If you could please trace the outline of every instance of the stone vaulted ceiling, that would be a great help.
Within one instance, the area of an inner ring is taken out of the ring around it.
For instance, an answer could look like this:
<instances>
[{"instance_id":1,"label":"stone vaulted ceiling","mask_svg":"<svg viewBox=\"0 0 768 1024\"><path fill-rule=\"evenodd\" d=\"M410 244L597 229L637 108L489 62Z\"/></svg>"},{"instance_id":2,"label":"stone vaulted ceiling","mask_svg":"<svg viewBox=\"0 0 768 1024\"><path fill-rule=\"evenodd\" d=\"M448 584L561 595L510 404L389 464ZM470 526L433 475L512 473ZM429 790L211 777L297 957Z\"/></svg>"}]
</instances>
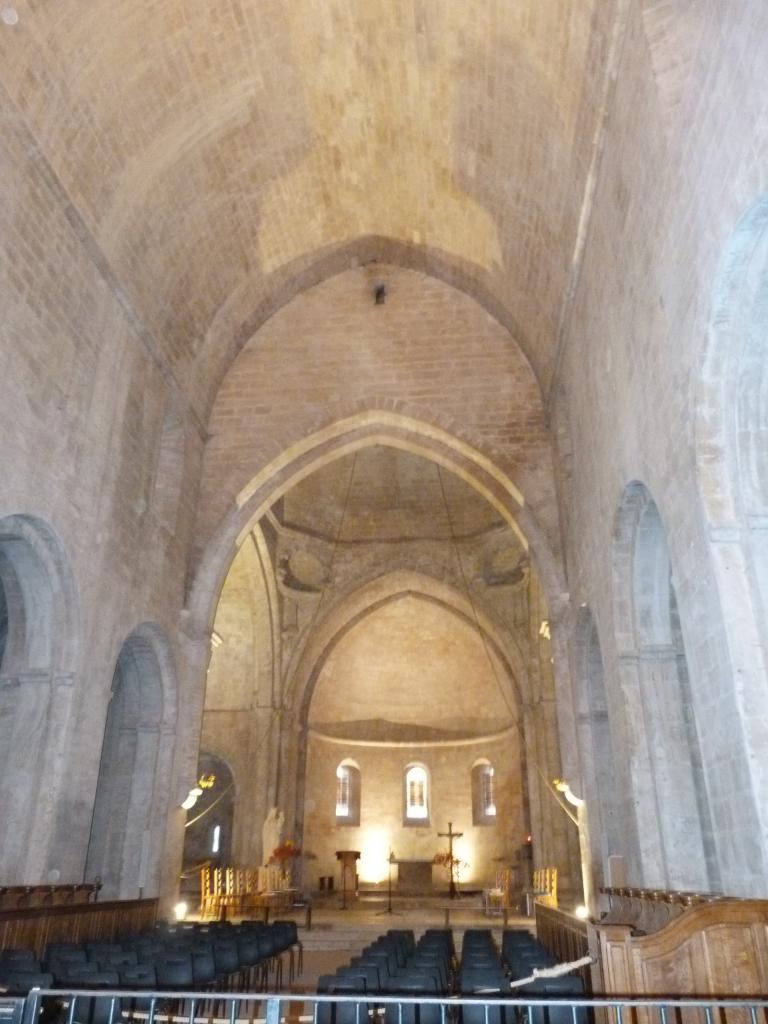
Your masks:
<instances>
[{"instance_id":1,"label":"stone vaulted ceiling","mask_svg":"<svg viewBox=\"0 0 768 1024\"><path fill-rule=\"evenodd\" d=\"M69 205L69 216L167 366L204 416L226 367L269 304L275 305L313 265L363 241L362 256L388 255L457 280L476 294L509 326L545 386L549 380L589 171L613 3L565 0L224 0L212 4L182 0L17 0L18 23L0 31L0 99L17 113L29 140Z\"/></svg>"}]
</instances>

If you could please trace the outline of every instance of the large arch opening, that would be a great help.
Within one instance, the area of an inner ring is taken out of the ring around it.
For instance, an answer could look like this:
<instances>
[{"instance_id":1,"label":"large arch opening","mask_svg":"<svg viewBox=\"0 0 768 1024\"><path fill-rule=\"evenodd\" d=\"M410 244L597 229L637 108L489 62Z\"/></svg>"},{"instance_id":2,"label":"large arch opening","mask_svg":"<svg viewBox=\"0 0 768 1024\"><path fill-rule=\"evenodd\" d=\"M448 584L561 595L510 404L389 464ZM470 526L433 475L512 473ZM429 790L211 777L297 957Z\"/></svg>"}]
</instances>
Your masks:
<instances>
[{"instance_id":1,"label":"large arch opening","mask_svg":"<svg viewBox=\"0 0 768 1024\"><path fill-rule=\"evenodd\" d=\"M59 762L66 737L66 724L72 689L77 616L74 588L60 543L45 524L31 516L17 515L0 519L0 817L17 824L0 834L0 867L4 881L13 884L41 880L49 852L40 836L49 834L61 778Z\"/></svg>"},{"instance_id":2,"label":"large arch opening","mask_svg":"<svg viewBox=\"0 0 768 1024\"><path fill-rule=\"evenodd\" d=\"M449 452L444 431L425 427L423 439L410 433L407 418L397 414L364 414L303 444L265 472L240 494L240 507L229 525L236 553L225 576L212 624L208 682L202 719L202 746L248 768L239 797L250 825L241 832L250 836L233 853L240 866L260 864L259 825L274 805L285 813L284 837L309 846L303 875L310 889L334 869L335 862L317 866L328 851L315 848L317 835L331 835L336 824L337 767L351 757L361 770L361 828L382 839L386 813L373 822L364 804L377 792L365 782L375 768L361 762L359 749L343 751L337 744L355 737L331 735L312 721L313 694L324 671L336 675L344 635L395 601L422 600L413 585L414 567L430 589L452 594L439 614L450 616L455 633L466 629L476 638L475 665L491 665L506 687L543 695L518 705L502 741L495 729L499 750L469 750L476 737L465 736L468 761L460 777L468 831L472 831L472 766L481 755L494 765L495 791L507 793L511 771L518 795L514 815L500 797L499 829L505 830L503 849L490 849L494 823L485 821L481 870L474 870L474 884L492 884L499 866L516 869L521 887L530 868L528 835L534 833L533 854L542 863L558 862L566 896L573 879L577 853L573 827L544 783L560 774L552 660L547 631L540 628L550 613L520 525L508 512L512 493L518 513L526 515L524 500L489 461L476 454L475 473L469 472L469 447L455 439ZM372 748L382 764L398 740L392 722L382 714ZM313 762L313 744L330 745L332 751L320 762L329 772L324 800L312 790L323 770ZM210 560L197 582L190 612L214 563ZM321 806L330 816L322 829L312 823ZM426 729L435 702L418 711ZM402 586L397 594L382 592L396 576ZM375 653L367 650L368 675L374 676ZM379 688L395 703L391 679ZM509 654L516 678L510 683L508 662L500 650ZM446 806L438 801L435 811L448 821ZM395 632L401 638L407 629L408 615ZM380 642L380 652L391 651L395 644ZM402 779L397 775L398 815Z\"/></svg>"},{"instance_id":3,"label":"large arch opening","mask_svg":"<svg viewBox=\"0 0 768 1024\"><path fill-rule=\"evenodd\" d=\"M666 533L656 502L642 483L634 482L626 488L618 513L614 552L615 622L633 782L635 790L637 848L635 865L645 884L675 889L718 890L719 874L696 719Z\"/></svg>"},{"instance_id":4,"label":"large arch opening","mask_svg":"<svg viewBox=\"0 0 768 1024\"><path fill-rule=\"evenodd\" d=\"M117 659L109 698L86 862L86 876L89 880L100 879L105 898L134 899L157 894L159 885L160 857L169 794L167 790L167 767L172 751L172 739L169 731L175 716L170 705L167 655L160 630L146 623L133 631L123 644Z\"/></svg>"}]
</instances>

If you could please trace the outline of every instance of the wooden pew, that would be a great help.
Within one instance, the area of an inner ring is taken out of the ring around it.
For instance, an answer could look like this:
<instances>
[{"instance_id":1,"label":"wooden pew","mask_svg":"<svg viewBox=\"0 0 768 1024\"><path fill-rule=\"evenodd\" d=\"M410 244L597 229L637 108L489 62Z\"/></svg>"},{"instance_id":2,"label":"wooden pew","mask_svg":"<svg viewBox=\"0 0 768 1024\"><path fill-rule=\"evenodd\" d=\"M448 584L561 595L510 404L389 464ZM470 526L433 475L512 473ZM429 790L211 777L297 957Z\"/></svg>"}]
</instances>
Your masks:
<instances>
[{"instance_id":1,"label":"wooden pew","mask_svg":"<svg viewBox=\"0 0 768 1024\"><path fill-rule=\"evenodd\" d=\"M102 883L84 883L49 885L34 885L0 886L0 911L15 910L26 908L86 903L96 899Z\"/></svg>"},{"instance_id":2,"label":"wooden pew","mask_svg":"<svg viewBox=\"0 0 768 1024\"><path fill-rule=\"evenodd\" d=\"M605 993L636 996L763 997L768 990L768 901L721 898L691 906L657 931L644 935L633 935L631 926L601 922L590 926L590 950L598 957L599 989ZM657 1017L639 1009L634 1019L638 1024L655 1024ZM704 1021L703 1011L684 1012L685 1024L697 1024ZM746 1011L738 1010L725 1014L728 1024L748 1019Z\"/></svg>"},{"instance_id":3,"label":"wooden pew","mask_svg":"<svg viewBox=\"0 0 768 1024\"><path fill-rule=\"evenodd\" d=\"M47 943L59 941L77 942L98 941L112 941L120 935L136 932L155 923L158 903L156 899L74 903L61 906L31 907L0 911L0 949L15 948L33 949L38 958L42 958Z\"/></svg>"}]
</instances>

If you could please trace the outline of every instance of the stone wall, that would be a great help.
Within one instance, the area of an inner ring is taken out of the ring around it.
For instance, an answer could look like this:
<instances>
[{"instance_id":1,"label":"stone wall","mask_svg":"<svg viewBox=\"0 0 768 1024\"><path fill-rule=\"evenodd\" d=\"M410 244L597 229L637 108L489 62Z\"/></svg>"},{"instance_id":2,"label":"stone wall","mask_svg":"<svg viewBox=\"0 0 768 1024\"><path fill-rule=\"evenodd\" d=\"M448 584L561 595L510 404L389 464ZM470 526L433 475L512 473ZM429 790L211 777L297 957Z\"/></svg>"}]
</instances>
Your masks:
<instances>
[{"instance_id":1,"label":"stone wall","mask_svg":"<svg viewBox=\"0 0 768 1024\"><path fill-rule=\"evenodd\" d=\"M587 605L595 614L603 659L616 772L617 852L628 857L630 880L652 885L666 885L677 868L641 846L641 836L677 827L687 810L661 794L657 811L643 814L637 807L652 797L656 736L632 675L634 640L620 624L632 619L631 563L616 558L619 509L627 484L643 482L657 506L666 534L714 834L720 877L689 871L686 886L756 895L764 893L768 848L764 801L767 701L759 643L755 645L751 606L743 599L724 616L722 601L750 571L739 554L743 526L732 518L718 557L718 534L709 530L704 510L715 496L701 470L706 425L696 413L705 396L703 373L715 304L719 264L728 258L730 240L744 212L765 189L768 143L763 72L768 11L759 3L728 9L702 4L692 22L677 8L662 31L652 30L662 5L631 5L583 267L567 336L556 415L570 435L563 444L572 469L560 495L569 520L566 542L572 605ZM725 394L717 415L733 416L735 397ZM687 42L676 54L673 29Z\"/></svg>"},{"instance_id":2,"label":"stone wall","mask_svg":"<svg viewBox=\"0 0 768 1024\"><path fill-rule=\"evenodd\" d=\"M195 506L203 436L173 378L82 238L66 197L21 116L5 108L0 162L4 199L0 216L0 290L3 307L0 350L0 434L3 438L0 520L6 554L19 542L50 551L43 558L52 595L49 625L54 640L49 658L7 660L2 681L4 718L17 738L3 769L4 798L16 824L0 840L0 869L4 882L76 881L83 877L109 695L118 656L127 637L142 624L150 624L162 670L164 714L154 723L171 758L176 724L176 679L173 640L184 598L187 548ZM134 826L151 829L151 867L145 893L158 892L169 797L174 803L179 784L168 764L158 807L138 808ZM27 611L43 601L45 586L31 571L25 582ZM19 605L10 609L9 635L23 628Z\"/></svg>"},{"instance_id":3,"label":"stone wall","mask_svg":"<svg viewBox=\"0 0 768 1024\"><path fill-rule=\"evenodd\" d=\"M447 841L436 834L447 831L449 819L455 830L465 833L455 844L455 854L469 865L460 871L460 882L473 889L495 886L497 871L514 862L528 831L525 818L520 743L513 729L502 738L459 745L346 745L310 733L308 746L302 867L304 888L317 888L319 876L332 875L340 886L339 866L334 851L347 848L362 852L357 872L365 887L385 885L390 847L399 860L432 860L435 854L447 849ZM338 825L335 814L336 768L345 757L355 761L361 772L361 811L359 827ZM472 826L471 769L479 757L489 760L496 769L497 824ZM404 796L403 777L407 764L420 763L427 767L430 780L430 821L424 826L403 825ZM434 866L433 883L436 891L447 891L447 869ZM395 867L393 885L398 881Z\"/></svg>"}]
</instances>

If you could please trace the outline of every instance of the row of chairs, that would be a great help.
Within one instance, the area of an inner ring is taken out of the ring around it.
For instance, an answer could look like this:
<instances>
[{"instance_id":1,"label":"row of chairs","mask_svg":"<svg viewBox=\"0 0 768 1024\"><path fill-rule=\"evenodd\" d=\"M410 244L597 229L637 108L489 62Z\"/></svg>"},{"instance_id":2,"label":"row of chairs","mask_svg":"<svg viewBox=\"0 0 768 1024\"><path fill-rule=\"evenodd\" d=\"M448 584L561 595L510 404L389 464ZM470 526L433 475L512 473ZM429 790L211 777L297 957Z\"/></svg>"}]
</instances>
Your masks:
<instances>
[{"instance_id":1,"label":"row of chairs","mask_svg":"<svg viewBox=\"0 0 768 1024\"><path fill-rule=\"evenodd\" d=\"M360 994L368 996L405 994L422 996L433 994L444 996L450 995L455 967L455 952L451 930L430 928L416 941L414 931L407 929L391 929L366 947L333 975L323 975L318 979L317 994L343 995ZM315 1004L315 1024L351 1024L366 1019L376 1007L375 998L372 1003ZM404 1004L385 1004L385 1024L438 1024L440 1017L439 1006Z\"/></svg>"},{"instance_id":2,"label":"row of chairs","mask_svg":"<svg viewBox=\"0 0 768 1024\"><path fill-rule=\"evenodd\" d=\"M192 990L215 991L241 991L266 990L271 981L279 987L282 983L282 954L288 953L290 981L294 977L297 953L299 971L303 970L303 952L295 921L283 920L268 924L246 921L236 925L226 922L175 926L161 925L136 935L122 937L114 942L48 943L41 964L31 950L13 949L0 951L0 982L7 990L23 993L33 988L121 988L170 991Z\"/></svg>"},{"instance_id":3,"label":"row of chairs","mask_svg":"<svg viewBox=\"0 0 768 1024\"><path fill-rule=\"evenodd\" d=\"M536 967L554 966L555 960L525 929L504 929L500 952L490 929L466 929L458 962L450 930L428 930L416 943L413 931L390 930L334 974L319 978L318 994L366 996L365 1001L316 1004L315 1024L355 1024L377 1014L376 995L446 996L454 994L472 1002L457 1005L449 1017L460 1024L520 1024L524 1018L528 1024L587 1024L587 1012L571 1003L583 995L583 983L578 976L539 979L514 989L510 982L529 977ZM384 1004L385 1024L446 1024L444 1005L401 1001ZM490 999L525 998L557 1000L556 1005L515 1007L494 1006Z\"/></svg>"},{"instance_id":4,"label":"row of chairs","mask_svg":"<svg viewBox=\"0 0 768 1024\"><path fill-rule=\"evenodd\" d=\"M466 930L463 938L456 986L458 994L465 996L480 994L503 994L509 991L507 972L490 929L480 928Z\"/></svg>"},{"instance_id":5,"label":"row of chairs","mask_svg":"<svg viewBox=\"0 0 768 1024\"><path fill-rule=\"evenodd\" d=\"M579 975L569 974L556 977L541 977L513 989L511 995L558 1001L555 1006L531 1006L528 1016L529 1024L587 1024L590 1015L586 1008L572 1005L572 1001L585 997L583 981ZM541 943L536 940L526 929L505 929L502 936L501 956L510 980L515 981L530 977L536 968L554 967L558 962Z\"/></svg>"}]
</instances>

